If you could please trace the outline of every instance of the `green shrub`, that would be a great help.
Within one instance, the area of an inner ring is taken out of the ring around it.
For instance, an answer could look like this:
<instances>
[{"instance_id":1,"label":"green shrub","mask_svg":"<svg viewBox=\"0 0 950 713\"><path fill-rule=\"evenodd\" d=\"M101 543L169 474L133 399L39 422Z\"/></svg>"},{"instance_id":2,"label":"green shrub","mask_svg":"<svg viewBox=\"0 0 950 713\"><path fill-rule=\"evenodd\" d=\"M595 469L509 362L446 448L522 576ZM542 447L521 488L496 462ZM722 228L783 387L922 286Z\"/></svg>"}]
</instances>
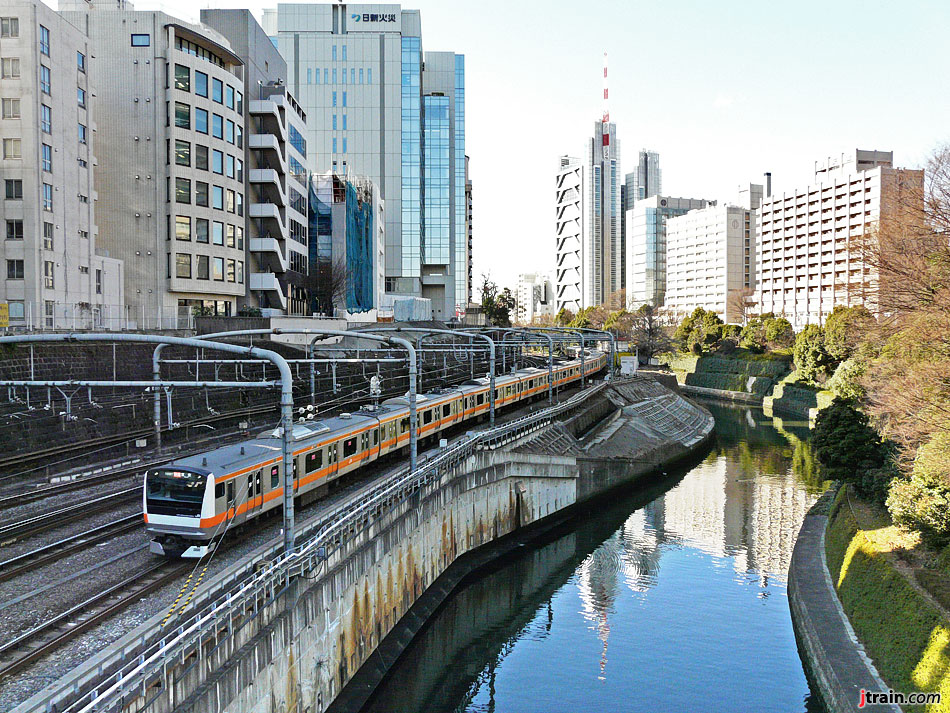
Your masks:
<instances>
[{"instance_id":1,"label":"green shrub","mask_svg":"<svg viewBox=\"0 0 950 713\"><path fill-rule=\"evenodd\" d=\"M850 358L854 355L862 341L867 338L868 329L873 323L873 317L869 310L863 306L846 307L839 304L828 317L824 326L826 350L835 361L842 362Z\"/></svg>"},{"instance_id":2,"label":"green shrub","mask_svg":"<svg viewBox=\"0 0 950 713\"><path fill-rule=\"evenodd\" d=\"M887 499L887 506L892 518L896 524L906 529L917 530L928 543L940 546L950 543L950 483L948 479L948 452L950 448L950 434L940 434L919 448L912 472L908 478L896 479L891 485Z\"/></svg>"},{"instance_id":3,"label":"green shrub","mask_svg":"<svg viewBox=\"0 0 950 713\"><path fill-rule=\"evenodd\" d=\"M827 379L833 366L833 360L825 348L824 333L821 327L817 325L806 325L796 338L794 345L794 362L799 375L799 379L809 384L820 385Z\"/></svg>"},{"instance_id":4,"label":"green shrub","mask_svg":"<svg viewBox=\"0 0 950 713\"><path fill-rule=\"evenodd\" d=\"M867 394L861 381L867 372L867 362L856 357L852 357L839 364L826 386L840 399L861 402Z\"/></svg>"},{"instance_id":5,"label":"green shrub","mask_svg":"<svg viewBox=\"0 0 950 713\"><path fill-rule=\"evenodd\" d=\"M882 498L886 492L886 486L890 481L885 467L889 461L887 450L876 431L870 427L867 416L847 402L835 400L830 406L820 411L816 420L813 437L813 444L824 474L829 479L853 483L862 494L870 498Z\"/></svg>"},{"instance_id":6,"label":"green shrub","mask_svg":"<svg viewBox=\"0 0 950 713\"><path fill-rule=\"evenodd\" d=\"M765 325L765 338L767 345L773 348L785 348L792 347L795 341L795 333L790 322L784 318L774 318L766 320Z\"/></svg>"}]
</instances>

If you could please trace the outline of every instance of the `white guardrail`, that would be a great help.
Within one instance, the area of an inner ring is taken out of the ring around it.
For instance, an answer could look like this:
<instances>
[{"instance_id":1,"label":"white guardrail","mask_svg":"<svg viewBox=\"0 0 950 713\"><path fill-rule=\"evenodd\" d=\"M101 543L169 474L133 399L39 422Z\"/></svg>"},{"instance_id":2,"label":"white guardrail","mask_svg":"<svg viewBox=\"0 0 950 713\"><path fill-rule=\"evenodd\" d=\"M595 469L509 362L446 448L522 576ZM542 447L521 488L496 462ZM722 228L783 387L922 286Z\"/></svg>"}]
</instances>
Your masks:
<instances>
[{"instance_id":1,"label":"white guardrail","mask_svg":"<svg viewBox=\"0 0 950 713\"><path fill-rule=\"evenodd\" d=\"M605 388L608 383L602 382L559 404L484 431L472 432L427 461L412 474L405 469L396 473L392 479L332 511L301 533L302 542L294 552L268 560L266 556L254 564L263 565L233 590L235 580L248 574L246 568L238 575L225 578L193 601L197 612L172 628L158 624L136 636L130 647L123 647L97 663L94 668L75 678L66 677L60 690L48 698L43 707L32 707L32 711L56 711L60 713L101 713L119 709L133 697L148 696L149 688L170 664L183 661L199 647L210 631L226 630L229 636L234 634L233 618L236 614L250 618L281 594L293 577L314 569L327 559L331 548L384 512L387 507L403 500L477 450L495 448L550 423L553 419ZM160 634L163 628L167 631L165 636L138 650L141 645ZM114 667L119 667L100 681L95 680ZM147 700L137 710L146 710L152 701ZM279 544L269 554L274 555L280 552ZM233 588L221 594L222 587ZM88 685L90 690L80 693Z\"/></svg>"}]
</instances>

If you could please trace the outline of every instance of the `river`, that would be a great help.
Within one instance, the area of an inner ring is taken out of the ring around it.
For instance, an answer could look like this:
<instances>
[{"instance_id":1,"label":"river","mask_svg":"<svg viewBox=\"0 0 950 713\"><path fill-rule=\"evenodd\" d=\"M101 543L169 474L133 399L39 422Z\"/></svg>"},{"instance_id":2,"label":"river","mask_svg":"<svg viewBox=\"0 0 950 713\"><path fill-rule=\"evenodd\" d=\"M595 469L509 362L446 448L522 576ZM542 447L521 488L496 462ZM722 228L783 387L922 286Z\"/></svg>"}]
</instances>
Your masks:
<instances>
[{"instance_id":1,"label":"river","mask_svg":"<svg viewBox=\"0 0 950 713\"><path fill-rule=\"evenodd\" d=\"M640 487L582 514L558 532L467 582L450 598L402 656L363 713L464 712L532 713L638 711L759 711L823 713L824 709L810 690L796 646L788 608L786 575L792 548L804 514L820 491L806 427L763 416L762 410L705 403L716 418L716 439L707 455L691 467L669 475L646 492Z\"/></svg>"}]
</instances>

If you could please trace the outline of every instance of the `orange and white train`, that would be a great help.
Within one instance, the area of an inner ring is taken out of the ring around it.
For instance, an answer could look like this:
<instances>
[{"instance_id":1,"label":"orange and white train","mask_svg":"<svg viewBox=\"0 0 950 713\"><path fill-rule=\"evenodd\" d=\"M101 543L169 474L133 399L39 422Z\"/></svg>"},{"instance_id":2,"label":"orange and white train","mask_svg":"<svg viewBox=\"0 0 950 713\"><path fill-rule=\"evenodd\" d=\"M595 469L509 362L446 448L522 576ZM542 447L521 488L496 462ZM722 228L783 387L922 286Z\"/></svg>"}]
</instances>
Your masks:
<instances>
[{"instance_id":1,"label":"orange and white train","mask_svg":"<svg viewBox=\"0 0 950 713\"><path fill-rule=\"evenodd\" d=\"M250 440L186 458L147 471L144 484L143 503L151 553L169 556L202 557L229 528L238 526L282 506L283 491L282 440L279 428ZM303 504L324 496L331 481L394 452L408 448L410 438L408 397L398 397L385 401L377 408L293 425L293 470L295 498ZM485 417L489 410L489 379L481 378L453 388L417 395L417 436L420 442L464 422ZM548 369L528 368L496 378L496 410L547 395ZM553 371L555 385L562 386L580 379L582 366L579 357L557 363ZM584 368L588 377L606 368L607 355L597 350L586 350Z\"/></svg>"}]
</instances>

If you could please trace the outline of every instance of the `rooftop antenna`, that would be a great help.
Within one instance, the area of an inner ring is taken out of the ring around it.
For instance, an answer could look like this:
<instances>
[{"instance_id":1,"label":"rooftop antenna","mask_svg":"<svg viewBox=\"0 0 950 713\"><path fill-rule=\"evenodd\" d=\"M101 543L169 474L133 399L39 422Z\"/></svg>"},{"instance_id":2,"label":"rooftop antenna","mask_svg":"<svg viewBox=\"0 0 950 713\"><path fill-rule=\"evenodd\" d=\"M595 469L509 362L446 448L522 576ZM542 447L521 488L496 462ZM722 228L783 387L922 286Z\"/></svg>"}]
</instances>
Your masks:
<instances>
[{"instance_id":1,"label":"rooftop antenna","mask_svg":"<svg viewBox=\"0 0 950 713\"><path fill-rule=\"evenodd\" d=\"M603 85L603 104L602 127L602 150L604 160L608 160L610 151L609 120L609 115L608 100L609 96L608 85L608 71L607 52L604 52Z\"/></svg>"},{"instance_id":2,"label":"rooftop antenna","mask_svg":"<svg viewBox=\"0 0 950 713\"><path fill-rule=\"evenodd\" d=\"M603 108L602 123L606 124L610 121L609 116L608 100L609 96L608 87L608 57L607 52L604 52L603 83Z\"/></svg>"}]
</instances>

